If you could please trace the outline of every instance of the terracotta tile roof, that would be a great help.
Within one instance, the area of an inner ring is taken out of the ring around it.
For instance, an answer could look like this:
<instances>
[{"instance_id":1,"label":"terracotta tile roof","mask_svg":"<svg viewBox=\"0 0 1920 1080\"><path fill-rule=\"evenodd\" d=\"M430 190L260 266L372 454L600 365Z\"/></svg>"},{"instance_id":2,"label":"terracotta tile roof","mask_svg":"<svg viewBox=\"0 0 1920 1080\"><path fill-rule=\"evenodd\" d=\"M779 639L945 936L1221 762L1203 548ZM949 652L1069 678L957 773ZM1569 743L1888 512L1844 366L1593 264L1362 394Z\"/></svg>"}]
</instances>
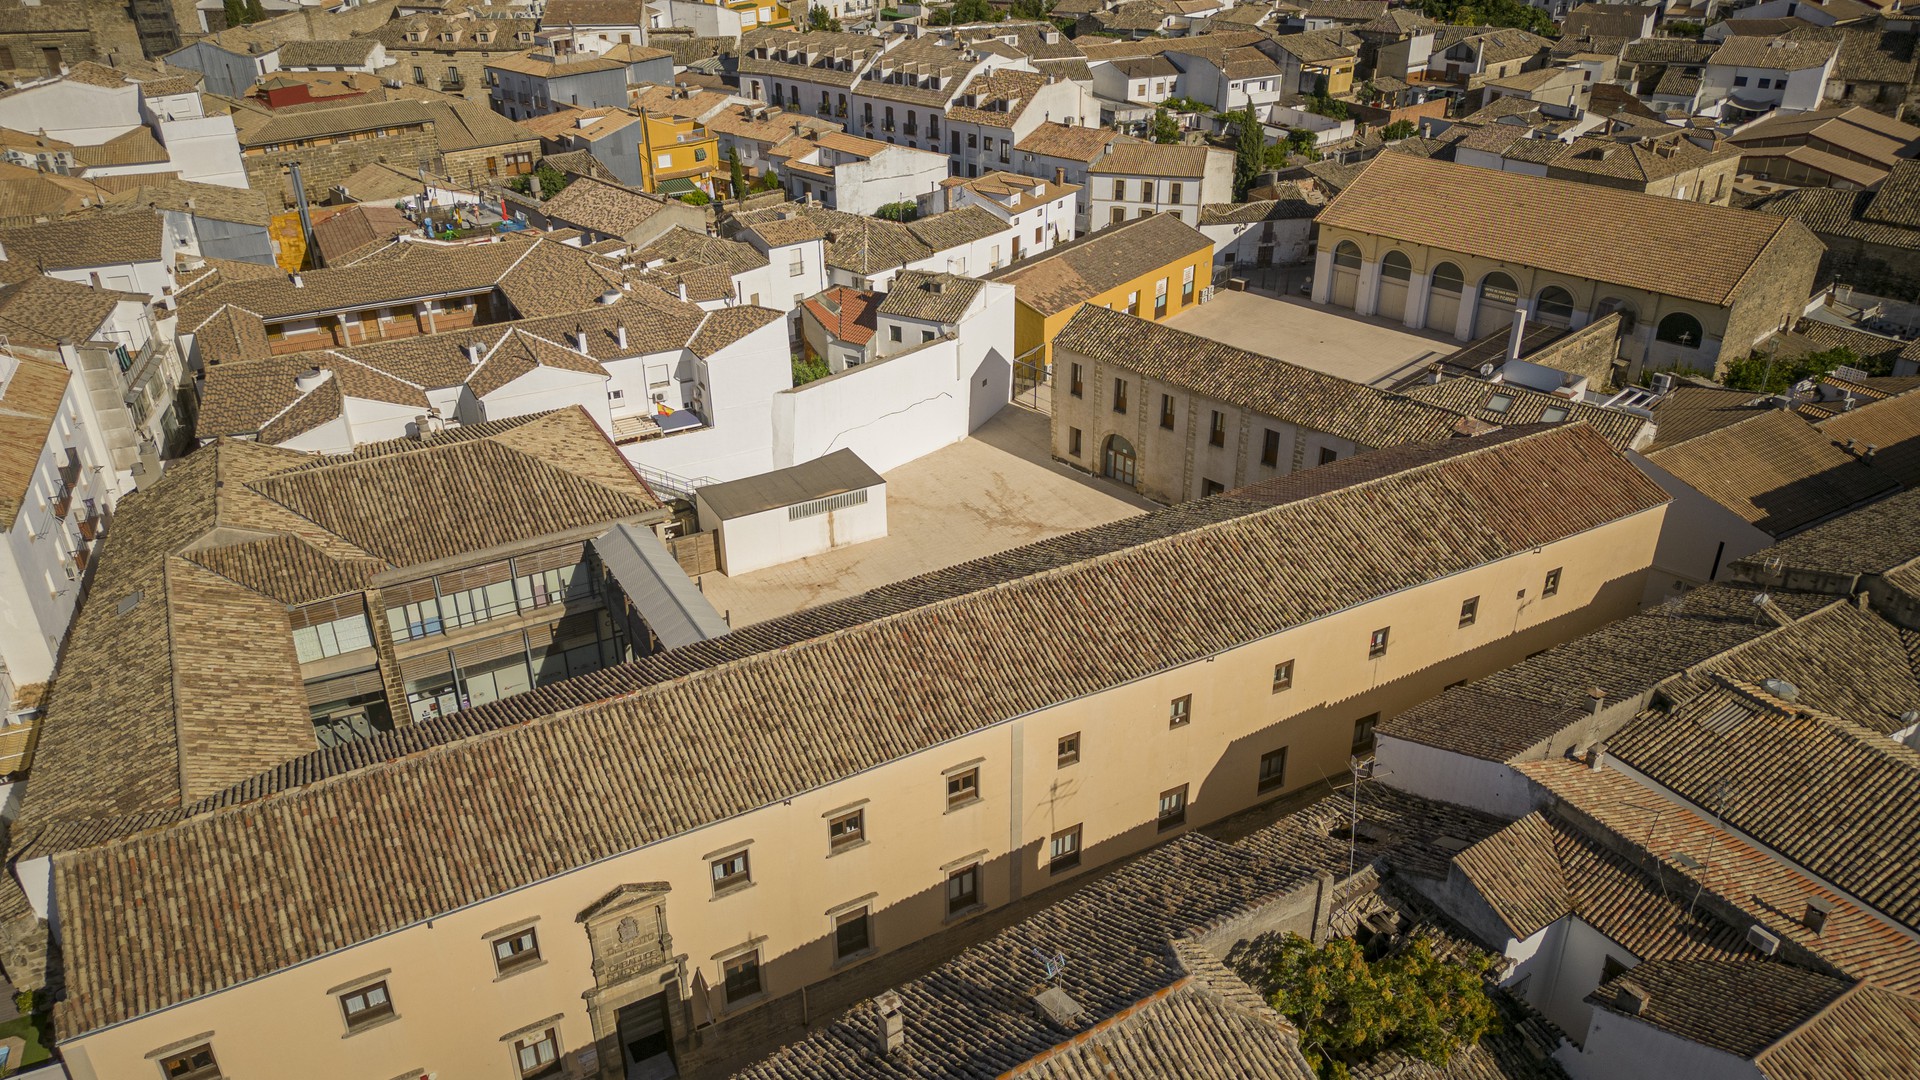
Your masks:
<instances>
[{"instance_id":1,"label":"terracotta tile roof","mask_svg":"<svg viewBox=\"0 0 1920 1080\"><path fill-rule=\"evenodd\" d=\"M280 47L280 68L363 66L368 63L374 48L382 43L364 37L338 40L319 40L289 41Z\"/></svg>"},{"instance_id":2,"label":"terracotta tile roof","mask_svg":"<svg viewBox=\"0 0 1920 1080\"><path fill-rule=\"evenodd\" d=\"M263 194L248 188L238 188L173 179L157 179L117 193L105 200L108 206L139 206L164 209L187 213L196 218L262 226L270 224L273 212Z\"/></svg>"},{"instance_id":3,"label":"terracotta tile roof","mask_svg":"<svg viewBox=\"0 0 1920 1080\"><path fill-rule=\"evenodd\" d=\"M803 33L789 29L762 28L746 31L740 37L739 70L741 74L803 77L815 83L850 88L868 71L869 63L883 48L883 40L866 34L817 32ZM792 56L793 60L782 60L781 56Z\"/></svg>"},{"instance_id":4,"label":"terracotta tile roof","mask_svg":"<svg viewBox=\"0 0 1920 1080\"><path fill-rule=\"evenodd\" d=\"M545 367L610 378L606 369L591 357L559 342L535 336L517 328L500 339L484 357L467 381L468 389L478 398L482 399L529 373Z\"/></svg>"},{"instance_id":5,"label":"terracotta tile roof","mask_svg":"<svg viewBox=\"0 0 1920 1080\"><path fill-rule=\"evenodd\" d=\"M53 860L68 984L60 1022L76 1034L233 984L679 832L778 800L1001 720L1197 658L1431 578L1489 562L1660 505L1665 495L1585 428L1564 428L1443 443L1400 472L1379 477L1364 456L1316 469L1312 494L1287 480L1042 543L765 624L543 690L287 765L217 800L229 807ZM328 520L366 499L339 486L360 469L350 461L270 476L253 484ZM976 679L981 656L1028 656L1030 638L1053 640L1062 619L1082 628L1081 665L1035 667L1021 680ZM672 760L701 761L720 745L730 746L727 783L648 784ZM404 531L354 528L354 538L379 550L441 546L416 524ZM1583 499L1515 502L1514 487L1564 482L1577 473ZM57 682L35 769L74 750L56 737L63 687ZM1269 568L1311 549L1319 572L1275 584ZM48 811L30 798L13 838L32 845ZM739 737L747 713L693 707L718 698L752 701L753 740ZM422 474L393 511L419 513L419 493L439 490ZM1378 542L1362 546L1325 541L1364 523ZM852 680L871 692L823 696L803 688ZM502 831L473 816L476 804L522 824ZM1385 501L1429 510L1383 521L1374 508ZM333 782L271 790L295 778L344 769ZM119 527L107 539L132 535L166 546L162 531ZM80 799L68 774L41 801ZM92 753L126 756L124 741L92 739ZM966 658L949 672L930 675L927 657ZM370 853L426 850L432 858L373 858ZM124 654L101 647L102 668L125 664ZM172 941L170 949L126 948L128 941ZM70 712L98 731L99 710ZM128 888L168 902L131 904ZM459 864L459 876L427 872L427 867Z\"/></svg>"},{"instance_id":6,"label":"terracotta tile roof","mask_svg":"<svg viewBox=\"0 0 1920 1080\"><path fill-rule=\"evenodd\" d=\"M1085 305L1053 340L1053 349L1140 372L1144 377L1167 383L1271 417L1350 440L1370 448L1443 439L1457 431L1462 418L1453 412L1310 369L1247 351L1120 312Z\"/></svg>"},{"instance_id":7,"label":"terracotta tile roof","mask_svg":"<svg viewBox=\"0 0 1920 1080\"><path fill-rule=\"evenodd\" d=\"M0 522L10 531L17 521L46 448L70 375L62 364L19 355L16 368L0 393Z\"/></svg>"},{"instance_id":8,"label":"terracotta tile roof","mask_svg":"<svg viewBox=\"0 0 1920 1080\"><path fill-rule=\"evenodd\" d=\"M1764 408L1761 397L1751 392L1730 390L1715 386L1679 385L1667 394L1655 407L1656 433L1655 449L1671 446L1751 418Z\"/></svg>"},{"instance_id":9,"label":"terracotta tile roof","mask_svg":"<svg viewBox=\"0 0 1920 1080\"><path fill-rule=\"evenodd\" d=\"M1748 1060L1813 1018L1853 986L1852 981L1757 958L1730 961L1649 959L1598 988L1588 999L1592 1004L1698 1044ZM1635 1013L1621 1009L1618 999L1621 988L1630 986L1646 994L1645 1007Z\"/></svg>"},{"instance_id":10,"label":"terracotta tile roof","mask_svg":"<svg viewBox=\"0 0 1920 1080\"><path fill-rule=\"evenodd\" d=\"M1783 569L1822 571L1843 575L1883 574L1920 556L1920 491L1909 490L1887 498L1801 532L1732 565L1757 567L1760 560L1778 558Z\"/></svg>"},{"instance_id":11,"label":"terracotta tile roof","mask_svg":"<svg viewBox=\"0 0 1920 1080\"><path fill-rule=\"evenodd\" d=\"M24 842L42 826L172 811L317 748L287 623L287 597L322 598L369 575L651 511L659 505L584 411L577 409L523 418L506 430L482 428L342 457L320 458L258 444L221 441L172 465L160 483L125 498L100 553L89 603L82 606L56 678L36 755L35 772L48 779L18 839Z\"/></svg>"},{"instance_id":12,"label":"terracotta tile roof","mask_svg":"<svg viewBox=\"0 0 1920 1080\"><path fill-rule=\"evenodd\" d=\"M1093 297L1159 268L1174 266L1213 246L1210 239L1172 214L1156 214L1100 230L1016 262L989 275L990 279L1014 285L1022 304L1047 315L1067 311Z\"/></svg>"},{"instance_id":13,"label":"terracotta tile roof","mask_svg":"<svg viewBox=\"0 0 1920 1080\"><path fill-rule=\"evenodd\" d=\"M1339 227L1726 307L1746 289L1754 266L1784 233L1778 221L1766 215L1605 188L1598 185L1546 179L1398 154L1381 154L1320 214L1320 227Z\"/></svg>"},{"instance_id":14,"label":"terracotta tile roof","mask_svg":"<svg viewBox=\"0 0 1920 1080\"><path fill-rule=\"evenodd\" d=\"M1801 222L1817 234L1838 236L1867 243L1910 250L1920 250L1920 224L1904 224L1907 215L1890 204L1887 214L1880 219L1868 216L1879 203L1879 193L1847 191L1827 188L1803 188L1769 195L1752 204L1752 211L1787 217ZM1882 189L1901 173L1897 165Z\"/></svg>"},{"instance_id":15,"label":"terracotta tile roof","mask_svg":"<svg viewBox=\"0 0 1920 1080\"><path fill-rule=\"evenodd\" d=\"M1118 174L1197 179L1206 175L1208 162L1215 155L1231 157L1225 150L1209 146L1144 143L1115 144L1112 151L1090 166L1090 172L1099 175Z\"/></svg>"},{"instance_id":16,"label":"terracotta tile roof","mask_svg":"<svg viewBox=\"0 0 1920 1080\"><path fill-rule=\"evenodd\" d=\"M1491 383L1474 377L1459 377L1401 390L1402 396L1494 424L1517 425L1547 422L1587 423L1617 448L1626 449L1639 439L1649 422L1641 417L1544 393L1509 383ZM1549 421L1544 416L1548 409L1561 410L1560 419ZM1506 398L1506 404L1497 410L1494 406L1497 397Z\"/></svg>"},{"instance_id":17,"label":"terracotta tile roof","mask_svg":"<svg viewBox=\"0 0 1920 1080\"><path fill-rule=\"evenodd\" d=\"M1730 682L1663 713L1650 710L1608 739L1608 752L1693 804L1712 808L1720 820L1870 904L1910 929L1920 922L1920 871L1906 855L1920 842L1920 753L1854 722L1774 699L1739 682Z\"/></svg>"},{"instance_id":18,"label":"terracotta tile roof","mask_svg":"<svg viewBox=\"0 0 1920 1080\"><path fill-rule=\"evenodd\" d=\"M1049 82L1048 76L1040 73L1001 68L986 73L969 81L957 102L947 110L948 123L962 122L1002 128L1012 128L1033 101L1035 94Z\"/></svg>"},{"instance_id":19,"label":"terracotta tile roof","mask_svg":"<svg viewBox=\"0 0 1920 1080\"><path fill-rule=\"evenodd\" d=\"M843 286L835 286L803 301L807 310L822 326L832 339L863 347L876 331L877 302L879 294Z\"/></svg>"},{"instance_id":20,"label":"terracotta tile roof","mask_svg":"<svg viewBox=\"0 0 1920 1080\"><path fill-rule=\"evenodd\" d=\"M147 296L116 292L45 276L33 276L16 284L0 285L0 331L10 346L24 346L52 350L63 340L80 345L97 339L118 303L132 299L146 305Z\"/></svg>"},{"instance_id":21,"label":"terracotta tile roof","mask_svg":"<svg viewBox=\"0 0 1920 1080\"><path fill-rule=\"evenodd\" d=\"M785 318L780 312L768 308L745 305L724 307L707 313L694 335L687 344L687 348L697 356L709 357L753 332Z\"/></svg>"},{"instance_id":22,"label":"terracotta tile roof","mask_svg":"<svg viewBox=\"0 0 1920 1080\"><path fill-rule=\"evenodd\" d=\"M597 55L573 54L558 56L542 47L490 59L486 63L486 67L544 79L557 79L601 72L624 71L626 64Z\"/></svg>"},{"instance_id":23,"label":"terracotta tile roof","mask_svg":"<svg viewBox=\"0 0 1920 1080\"><path fill-rule=\"evenodd\" d=\"M1920 1001L1862 981L1796 1031L1754 1056L1765 1080L1865 1080L1898 1074L1920 1059Z\"/></svg>"},{"instance_id":24,"label":"terracotta tile roof","mask_svg":"<svg viewBox=\"0 0 1920 1080\"><path fill-rule=\"evenodd\" d=\"M894 279L877 309L880 314L945 323L956 323L983 289L983 280L943 273L903 270Z\"/></svg>"},{"instance_id":25,"label":"terracotta tile roof","mask_svg":"<svg viewBox=\"0 0 1920 1080\"><path fill-rule=\"evenodd\" d=\"M0 230L0 245L4 246L6 260L47 270L82 269L125 263L152 262L162 259L164 223L159 215L147 209L95 210L46 223Z\"/></svg>"},{"instance_id":26,"label":"terracotta tile roof","mask_svg":"<svg viewBox=\"0 0 1920 1080\"><path fill-rule=\"evenodd\" d=\"M1100 158L1109 144L1119 145L1140 141L1105 128L1048 122L1041 124L1017 143L1016 150L1038 156L1062 159L1090 164Z\"/></svg>"},{"instance_id":27,"label":"terracotta tile roof","mask_svg":"<svg viewBox=\"0 0 1920 1080\"><path fill-rule=\"evenodd\" d=\"M1762 926L1786 944L1850 977L1867 980L1908 995L1920 990L1920 944L1876 914L1761 849L1730 828L1723 828L1692 810L1649 791L1617 769L1595 771L1578 762L1560 759L1519 763L1515 768L1544 789L1564 813L1591 821L1616 849L1648 856L1669 891L1694 892L1714 903L1728 918ZM1824 928L1818 934L1804 924L1802 916L1810 899L1820 899L1834 905ZM1706 862L1701 852L1712 852L1710 865L1692 865Z\"/></svg>"},{"instance_id":28,"label":"terracotta tile roof","mask_svg":"<svg viewBox=\"0 0 1920 1080\"><path fill-rule=\"evenodd\" d=\"M1899 480L1889 470L1864 463L1834 442L1834 436L1788 410L1767 410L1737 423L1646 454L1649 461L1769 534L1778 536L1899 490Z\"/></svg>"},{"instance_id":29,"label":"terracotta tile roof","mask_svg":"<svg viewBox=\"0 0 1920 1080\"><path fill-rule=\"evenodd\" d=\"M605 234L623 236L645 223L667 205L667 200L629 187L588 177L579 177L541 205L540 212L552 219Z\"/></svg>"},{"instance_id":30,"label":"terracotta tile roof","mask_svg":"<svg viewBox=\"0 0 1920 1080\"><path fill-rule=\"evenodd\" d=\"M1759 954L1745 943L1743 931L1708 913L1691 908L1684 897L1670 892L1626 857L1557 818L1535 812L1463 851L1452 860L1466 881L1486 901L1516 940L1524 940L1563 918L1575 916L1642 960L1673 959L1728 959Z\"/></svg>"},{"instance_id":31,"label":"terracotta tile roof","mask_svg":"<svg viewBox=\"0 0 1920 1080\"><path fill-rule=\"evenodd\" d=\"M1796 33L1777 37L1731 35L1714 51L1708 61L1711 65L1793 71L1819 67L1828 63L1838 51L1838 43L1825 37L1803 36Z\"/></svg>"},{"instance_id":32,"label":"terracotta tile roof","mask_svg":"<svg viewBox=\"0 0 1920 1080\"><path fill-rule=\"evenodd\" d=\"M638 27L646 25L645 0L548 0L542 15L542 27L550 30L575 26Z\"/></svg>"},{"instance_id":33,"label":"terracotta tile roof","mask_svg":"<svg viewBox=\"0 0 1920 1080\"><path fill-rule=\"evenodd\" d=\"M388 241L398 236L412 233L419 227L401 212L391 206L358 204L343 209L314 223L313 233L325 265L333 265L371 244Z\"/></svg>"}]
</instances>

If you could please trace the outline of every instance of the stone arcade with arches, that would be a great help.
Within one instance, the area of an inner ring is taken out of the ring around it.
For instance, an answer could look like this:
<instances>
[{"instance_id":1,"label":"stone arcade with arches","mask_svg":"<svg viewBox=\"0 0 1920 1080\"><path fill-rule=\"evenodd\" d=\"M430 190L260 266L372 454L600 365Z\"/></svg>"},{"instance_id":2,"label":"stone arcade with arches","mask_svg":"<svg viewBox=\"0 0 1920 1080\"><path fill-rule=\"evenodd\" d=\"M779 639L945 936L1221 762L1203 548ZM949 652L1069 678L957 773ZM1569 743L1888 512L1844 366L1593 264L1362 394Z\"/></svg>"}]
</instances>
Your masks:
<instances>
[{"instance_id":1,"label":"stone arcade with arches","mask_svg":"<svg viewBox=\"0 0 1920 1080\"><path fill-rule=\"evenodd\" d=\"M1471 341L1509 327L1517 317L1576 330L1616 310L1623 315L1619 357L1633 375L1643 367L1717 370L1799 316L1812 289L1822 245L1808 230L1768 215L1387 153L1380 156L1321 215L1313 300Z\"/></svg>"}]
</instances>

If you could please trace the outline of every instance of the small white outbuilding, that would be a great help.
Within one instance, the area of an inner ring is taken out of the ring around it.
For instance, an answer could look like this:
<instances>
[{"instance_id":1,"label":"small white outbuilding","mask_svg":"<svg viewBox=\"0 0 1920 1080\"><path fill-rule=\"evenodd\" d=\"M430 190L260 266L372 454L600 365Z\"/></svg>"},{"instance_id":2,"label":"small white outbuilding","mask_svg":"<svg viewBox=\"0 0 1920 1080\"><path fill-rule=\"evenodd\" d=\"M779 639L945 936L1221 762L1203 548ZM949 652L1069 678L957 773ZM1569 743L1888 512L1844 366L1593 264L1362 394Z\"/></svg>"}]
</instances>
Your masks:
<instances>
[{"instance_id":1,"label":"small white outbuilding","mask_svg":"<svg viewBox=\"0 0 1920 1080\"><path fill-rule=\"evenodd\" d=\"M799 465L699 488L695 493L700 529L716 530L719 568L730 577L887 535L885 480L850 449L843 449Z\"/></svg>"}]
</instances>

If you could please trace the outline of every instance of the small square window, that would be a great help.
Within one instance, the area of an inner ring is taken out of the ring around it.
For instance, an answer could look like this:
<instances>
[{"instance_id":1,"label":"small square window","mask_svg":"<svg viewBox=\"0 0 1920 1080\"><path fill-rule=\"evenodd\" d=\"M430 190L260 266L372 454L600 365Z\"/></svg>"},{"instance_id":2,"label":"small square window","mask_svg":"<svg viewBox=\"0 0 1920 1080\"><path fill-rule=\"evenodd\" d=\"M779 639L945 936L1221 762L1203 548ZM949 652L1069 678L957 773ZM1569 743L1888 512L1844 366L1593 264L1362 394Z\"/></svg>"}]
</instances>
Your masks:
<instances>
[{"instance_id":1,"label":"small square window","mask_svg":"<svg viewBox=\"0 0 1920 1080\"><path fill-rule=\"evenodd\" d=\"M1190 722L1192 701L1190 694L1173 699L1170 704L1169 715L1169 728L1176 728L1184 726Z\"/></svg>"},{"instance_id":2,"label":"small square window","mask_svg":"<svg viewBox=\"0 0 1920 1080\"><path fill-rule=\"evenodd\" d=\"M210 1044L201 1044L183 1052L163 1057L160 1062L164 1077L168 1080L219 1080L221 1075Z\"/></svg>"},{"instance_id":3,"label":"small square window","mask_svg":"<svg viewBox=\"0 0 1920 1080\"><path fill-rule=\"evenodd\" d=\"M748 852L744 850L714 860L710 863L714 893L720 893L732 888L745 885L751 882Z\"/></svg>"},{"instance_id":4,"label":"small square window","mask_svg":"<svg viewBox=\"0 0 1920 1080\"><path fill-rule=\"evenodd\" d=\"M1209 497L1223 493L1225 489L1224 485L1216 481L1209 478L1203 478L1202 489L1201 491L1202 497Z\"/></svg>"},{"instance_id":5,"label":"small square window","mask_svg":"<svg viewBox=\"0 0 1920 1080\"><path fill-rule=\"evenodd\" d=\"M1069 427L1069 457L1079 458L1082 452L1082 430L1076 427Z\"/></svg>"},{"instance_id":6,"label":"small square window","mask_svg":"<svg viewBox=\"0 0 1920 1080\"><path fill-rule=\"evenodd\" d=\"M1080 864L1081 856L1082 826L1077 824L1069 828L1055 833L1051 837L1049 870L1054 874L1075 868Z\"/></svg>"},{"instance_id":7,"label":"small square window","mask_svg":"<svg viewBox=\"0 0 1920 1080\"><path fill-rule=\"evenodd\" d=\"M502 975L525 968L541 959L536 932L532 926L494 939L491 943L497 973Z\"/></svg>"},{"instance_id":8,"label":"small square window","mask_svg":"<svg viewBox=\"0 0 1920 1080\"><path fill-rule=\"evenodd\" d=\"M949 873L946 886L948 917L956 915L980 903L979 864L973 864Z\"/></svg>"},{"instance_id":9,"label":"small square window","mask_svg":"<svg viewBox=\"0 0 1920 1080\"><path fill-rule=\"evenodd\" d=\"M1390 627L1384 627L1371 632L1369 648L1369 658L1379 658L1384 656L1388 650Z\"/></svg>"},{"instance_id":10,"label":"small square window","mask_svg":"<svg viewBox=\"0 0 1920 1080\"><path fill-rule=\"evenodd\" d=\"M1472 626L1477 620L1477 610L1479 597L1475 596L1464 600L1461 606L1458 625L1462 628Z\"/></svg>"},{"instance_id":11,"label":"small square window","mask_svg":"<svg viewBox=\"0 0 1920 1080\"><path fill-rule=\"evenodd\" d=\"M339 995L339 999L349 1032L361 1029L394 1014L394 1009L386 984L383 980Z\"/></svg>"},{"instance_id":12,"label":"small square window","mask_svg":"<svg viewBox=\"0 0 1920 1080\"><path fill-rule=\"evenodd\" d=\"M837 960L843 960L867 951L871 946L870 908L863 906L855 911L840 914L834 919L835 955Z\"/></svg>"},{"instance_id":13,"label":"small square window","mask_svg":"<svg viewBox=\"0 0 1920 1080\"><path fill-rule=\"evenodd\" d=\"M857 845L865 840L864 831L864 810L856 810L833 818L829 821L829 842L831 851L841 851Z\"/></svg>"},{"instance_id":14,"label":"small square window","mask_svg":"<svg viewBox=\"0 0 1920 1080\"><path fill-rule=\"evenodd\" d=\"M1355 755L1372 752L1374 745L1374 732L1380 717L1380 713L1373 713L1359 719L1355 724L1351 748Z\"/></svg>"},{"instance_id":15,"label":"small square window","mask_svg":"<svg viewBox=\"0 0 1920 1080\"><path fill-rule=\"evenodd\" d=\"M1178 787L1162 793L1160 797L1157 827L1159 832L1185 825L1189 785L1182 785Z\"/></svg>"},{"instance_id":16,"label":"small square window","mask_svg":"<svg viewBox=\"0 0 1920 1080\"><path fill-rule=\"evenodd\" d=\"M1569 414L1567 409L1556 406L1548 406L1543 409L1540 419L1541 423L1557 423L1565 420Z\"/></svg>"},{"instance_id":17,"label":"small square window","mask_svg":"<svg viewBox=\"0 0 1920 1080\"><path fill-rule=\"evenodd\" d=\"M725 996L728 1005L737 1004L762 992L763 986L761 977L759 951L755 949L724 961L722 965Z\"/></svg>"},{"instance_id":18,"label":"small square window","mask_svg":"<svg viewBox=\"0 0 1920 1080\"><path fill-rule=\"evenodd\" d=\"M1486 410L1495 413L1505 413L1511 406L1514 400L1512 395L1504 393L1495 393L1489 396L1486 405Z\"/></svg>"},{"instance_id":19,"label":"small square window","mask_svg":"<svg viewBox=\"0 0 1920 1080\"><path fill-rule=\"evenodd\" d=\"M980 798L979 781L979 770L974 768L947 777L947 798L949 809L955 808L976 801Z\"/></svg>"},{"instance_id":20,"label":"small square window","mask_svg":"<svg viewBox=\"0 0 1920 1080\"><path fill-rule=\"evenodd\" d=\"M1323 447L1319 449L1318 458L1318 462L1321 466L1338 461L1338 451L1330 447Z\"/></svg>"},{"instance_id":21,"label":"small square window","mask_svg":"<svg viewBox=\"0 0 1920 1080\"><path fill-rule=\"evenodd\" d=\"M1057 745L1057 766L1064 767L1077 763L1080 757L1080 732L1074 732L1059 739Z\"/></svg>"},{"instance_id":22,"label":"small square window","mask_svg":"<svg viewBox=\"0 0 1920 1080\"><path fill-rule=\"evenodd\" d=\"M1545 578L1542 591L1543 597L1550 597L1556 595L1560 586L1562 568L1554 568L1548 572Z\"/></svg>"},{"instance_id":23,"label":"small square window","mask_svg":"<svg viewBox=\"0 0 1920 1080\"><path fill-rule=\"evenodd\" d=\"M902 327L896 324L889 327L889 334L891 342L901 342L903 339L903 334Z\"/></svg>"},{"instance_id":24,"label":"small square window","mask_svg":"<svg viewBox=\"0 0 1920 1080\"><path fill-rule=\"evenodd\" d=\"M1290 659L1275 665L1274 670L1272 689L1272 693L1278 693L1291 688L1293 681L1293 677L1295 661Z\"/></svg>"},{"instance_id":25,"label":"small square window","mask_svg":"<svg viewBox=\"0 0 1920 1080\"><path fill-rule=\"evenodd\" d=\"M1286 746L1262 755L1259 762L1258 785L1257 789L1258 793L1264 794L1282 787L1285 782L1287 755L1288 751Z\"/></svg>"},{"instance_id":26,"label":"small square window","mask_svg":"<svg viewBox=\"0 0 1920 1080\"><path fill-rule=\"evenodd\" d=\"M560 1055L557 1029L549 1028L535 1035L514 1041L514 1052L521 1080L541 1080L562 1075L564 1068Z\"/></svg>"}]
</instances>

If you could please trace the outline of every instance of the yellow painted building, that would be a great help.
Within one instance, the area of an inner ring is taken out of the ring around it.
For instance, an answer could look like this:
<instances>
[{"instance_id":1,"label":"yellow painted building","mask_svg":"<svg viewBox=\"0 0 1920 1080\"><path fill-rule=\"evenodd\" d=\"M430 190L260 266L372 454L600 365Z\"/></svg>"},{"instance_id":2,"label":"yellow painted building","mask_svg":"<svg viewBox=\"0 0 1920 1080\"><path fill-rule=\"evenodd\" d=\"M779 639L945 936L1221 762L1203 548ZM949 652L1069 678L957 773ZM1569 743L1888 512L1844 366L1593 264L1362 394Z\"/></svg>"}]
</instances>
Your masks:
<instances>
[{"instance_id":1,"label":"yellow painted building","mask_svg":"<svg viewBox=\"0 0 1920 1080\"><path fill-rule=\"evenodd\" d=\"M663 116L644 111L641 115L641 137L639 152L644 191L675 196L698 190L710 196L713 192L712 174L723 165L716 138L698 121L685 117Z\"/></svg>"},{"instance_id":2,"label":"yellow painted building","mask_svg":"<svg viewBox=\"0 0 1920 1080\"><path fill-rule=\"evenodd\" d=\"M792 27L791 13L787 5L769 0L732 0L723 4L740 18L742 29Z\"/></svg>"},{"instance_id":3,"label":"yellow painted building","mask_svg":"<svg viewBox=\"0 0 1920 1080\"><path fill-rule=\"evenodd\" d=\"M1049 371L1052 341L1082 307L1090 305L1125 311L1151 321L1159 321L1195 306L1212 281L1212 240L1171 214L1154 214L1113 226L1006 267L989 277L1014 286L1017 294L1015 327L1016 375Z\"/></svg>"}]
</instances>

